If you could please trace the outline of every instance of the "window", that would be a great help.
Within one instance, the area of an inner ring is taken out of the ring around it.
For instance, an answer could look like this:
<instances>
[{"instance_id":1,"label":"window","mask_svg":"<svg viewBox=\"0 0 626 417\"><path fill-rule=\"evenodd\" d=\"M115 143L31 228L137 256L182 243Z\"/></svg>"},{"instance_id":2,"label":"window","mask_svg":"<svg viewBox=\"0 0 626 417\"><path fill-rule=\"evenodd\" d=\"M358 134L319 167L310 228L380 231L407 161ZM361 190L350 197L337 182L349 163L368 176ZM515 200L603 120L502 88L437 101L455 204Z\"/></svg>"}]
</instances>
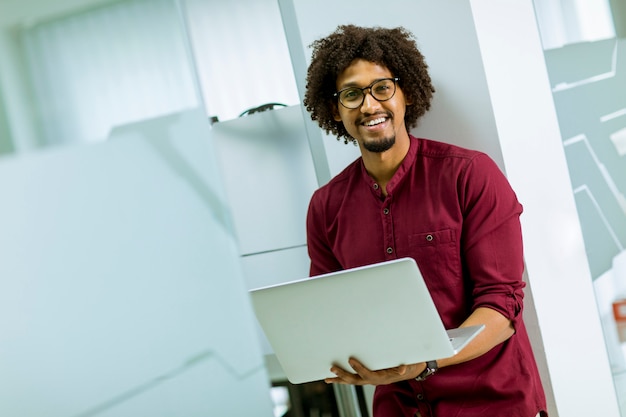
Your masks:
<instances>
[{"instance_id":1,"label":"window","mask_svg":"<svg viewBox=\"0 0 626 417\"><path fill-rule=\"evenodd\" d=\"M600 40L615 37L615 32L609 0L535 0L534 4L544 49L558 48L568 44Z\"/></svg>"}]
</instances>

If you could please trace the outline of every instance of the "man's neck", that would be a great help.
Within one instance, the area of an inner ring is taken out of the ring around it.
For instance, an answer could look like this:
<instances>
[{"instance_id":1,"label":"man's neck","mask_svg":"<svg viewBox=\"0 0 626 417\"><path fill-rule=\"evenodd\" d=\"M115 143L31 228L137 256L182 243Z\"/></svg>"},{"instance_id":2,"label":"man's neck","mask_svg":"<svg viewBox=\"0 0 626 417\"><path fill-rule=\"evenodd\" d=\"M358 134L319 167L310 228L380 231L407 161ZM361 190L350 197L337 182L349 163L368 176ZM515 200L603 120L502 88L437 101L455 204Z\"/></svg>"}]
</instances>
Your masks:
<instances>
[{"instance_id":1,"label":"man's neck","mask_svg":"<svg viewBox=\"0 0 626 417\"><path fill-rule=\"evenodd\" d=\"M406 137L397 137L394 145L388 150L384 152L370 152L362 148L361 153L364 165L369 175L378 183L382 190L384 195L386 195L386 186L395 173L407 154L410 146L410 139L407 133Z\"/></svg>"}]
</instances>

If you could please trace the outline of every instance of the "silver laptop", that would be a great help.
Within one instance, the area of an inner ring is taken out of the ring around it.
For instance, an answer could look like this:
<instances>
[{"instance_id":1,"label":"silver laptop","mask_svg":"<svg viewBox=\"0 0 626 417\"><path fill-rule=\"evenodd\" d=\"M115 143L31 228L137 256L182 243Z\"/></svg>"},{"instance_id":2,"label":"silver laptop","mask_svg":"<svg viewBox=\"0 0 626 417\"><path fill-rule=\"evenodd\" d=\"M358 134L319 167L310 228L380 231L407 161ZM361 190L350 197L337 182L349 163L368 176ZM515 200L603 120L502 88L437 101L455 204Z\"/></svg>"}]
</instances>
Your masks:
<instances>
[{"instance_id":1,"label":"silver laptop","mask_svg":"<svg viewBox=\"0 0 626 417\"><path fill-rule=\"evenodd\" d=\"M251 301L258 320L289 381L295 384L315 381L334 376L329 370L334 363L350 371L348 360L351 356L357 358L367 367L374 370L454 356L482 330L484 326L465 327L446 331L425 284L416 262L409 257L251 290Z\"/></svg>"}]
</instances>

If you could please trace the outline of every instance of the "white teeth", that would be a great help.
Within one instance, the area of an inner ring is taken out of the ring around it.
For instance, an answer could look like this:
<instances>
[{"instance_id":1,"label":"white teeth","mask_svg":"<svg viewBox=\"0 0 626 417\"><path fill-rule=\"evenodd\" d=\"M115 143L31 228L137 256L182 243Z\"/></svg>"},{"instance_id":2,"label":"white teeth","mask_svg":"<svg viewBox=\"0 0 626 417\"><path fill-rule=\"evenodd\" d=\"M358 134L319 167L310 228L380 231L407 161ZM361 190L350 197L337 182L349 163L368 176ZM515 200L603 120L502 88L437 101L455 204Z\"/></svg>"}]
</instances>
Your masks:
<instances>
[{"instance_id":1,"label":"white teeth","mask_svg":"<svg viewBox=\"0 0 626 417\"><path fill-rule=\"evenodd\" d=\"M378 118L373 120L372 120L365 123L366 126L373 126L380 123L384 122L387 119L383 118Z\"/></svg>"}]
</instances>

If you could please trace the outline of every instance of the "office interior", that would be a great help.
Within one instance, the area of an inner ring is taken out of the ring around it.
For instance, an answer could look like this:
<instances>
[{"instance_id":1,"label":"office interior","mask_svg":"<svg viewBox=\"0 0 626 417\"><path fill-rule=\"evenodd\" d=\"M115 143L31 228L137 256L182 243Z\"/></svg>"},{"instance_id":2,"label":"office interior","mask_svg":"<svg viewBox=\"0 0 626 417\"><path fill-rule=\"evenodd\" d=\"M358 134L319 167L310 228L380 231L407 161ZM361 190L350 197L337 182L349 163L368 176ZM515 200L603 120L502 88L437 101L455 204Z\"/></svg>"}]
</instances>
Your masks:
<instances>
[{"instance_id":1,"label":"office interior","mask_svg":"<svg viewBox=\"0 0 626 417\"><path fill-rule=\"evenodd\" d=\"M525 316L546 391L550 416L626 416L626 115L626 0L444 0L336 1L274 0L57 0L2 0L0 7L0 197L0 415L9 417L54 416L276 416L365 417L371 415L372 388L336 387L320 383L290 385L255 319L247 290L308 276L304 222L310 194L358 156L358 149L326 135L311 121L301 103L311 42L345 23L406 27L414 33L428 63L437 92L432 109L412 134L486 151L505 172L524 207L522 218L527 281Z\"/></svg>"}]
</instances>

